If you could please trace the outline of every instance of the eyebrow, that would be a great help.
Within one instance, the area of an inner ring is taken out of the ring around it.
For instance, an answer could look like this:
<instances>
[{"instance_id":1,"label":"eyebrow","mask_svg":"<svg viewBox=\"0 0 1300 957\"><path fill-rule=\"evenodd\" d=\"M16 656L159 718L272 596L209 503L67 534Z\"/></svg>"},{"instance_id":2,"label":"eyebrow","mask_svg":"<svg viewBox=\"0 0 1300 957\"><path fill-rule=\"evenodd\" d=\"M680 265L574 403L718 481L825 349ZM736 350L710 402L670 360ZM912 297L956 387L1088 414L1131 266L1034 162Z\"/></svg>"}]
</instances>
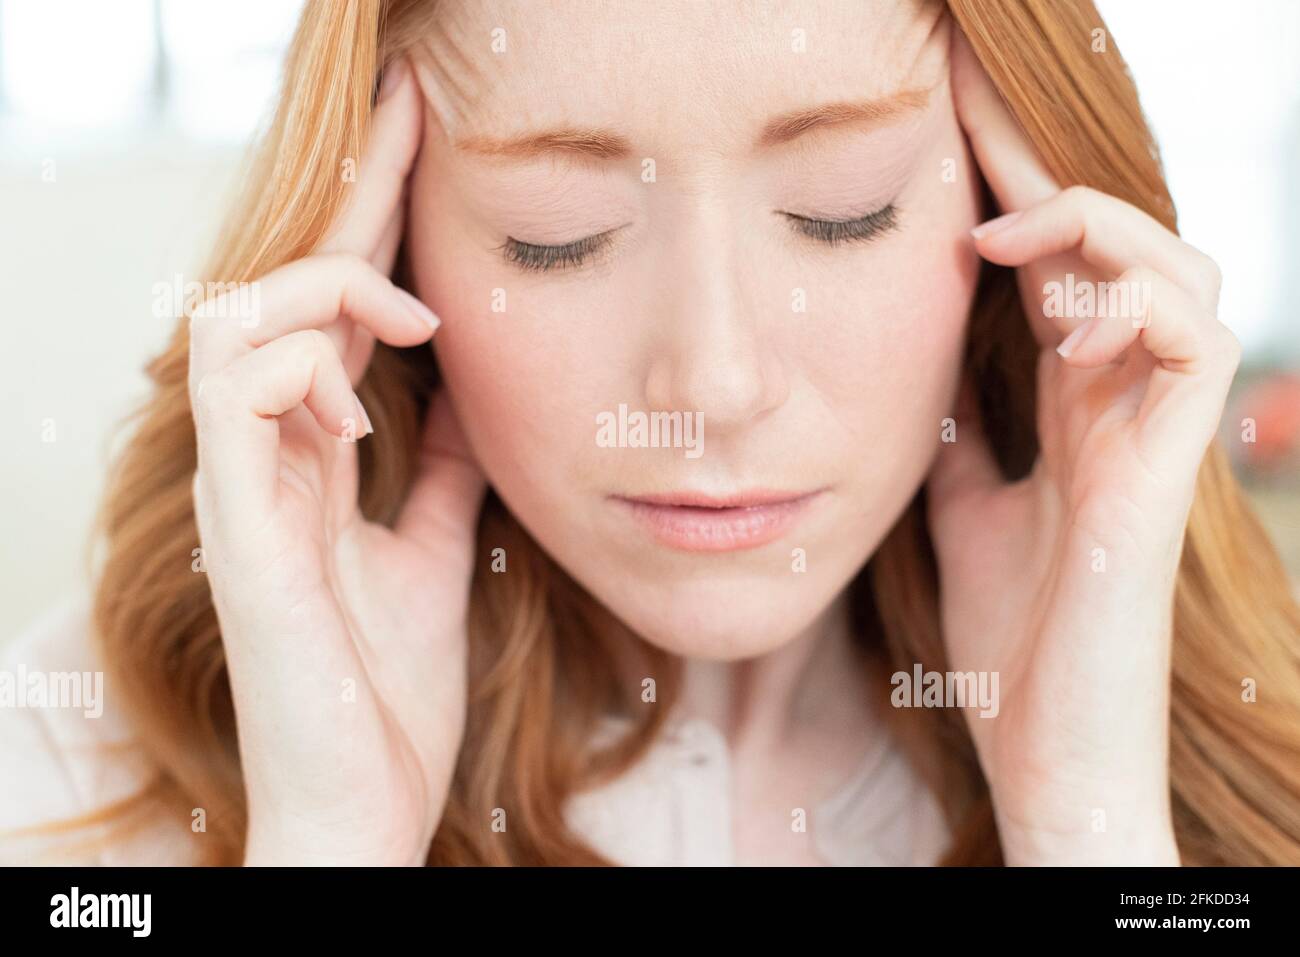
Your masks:
<instances>
[{"instance_id":1,"label":"eyebrow","mask_svg":"<svg viewBox=\"0 0 1300 957\"><path fill-rule=\"evenodd\" d=\"M875 125L895 119L902 115L922 109L928 104L929 91L924 89L899 92L883 99L867 101L842 101L796 111L776 117L766 125L758 141L759 147L770 147L789 142L815 129L845 124Z\"/></svg>"},{"instance_id":2,"label":"eyebrow","mask_svg":"<svg viewBox=\"0 0 1300 957\"><path fill-rule=\"evenodd\" d=\"M564 127L537 133L529 133L507 138L497 138L485 135L471 135L455 142L458 150L489 157L525 160L547 155L564 154L600 160L627 158L633 154L631 143L623 136L612 131L572 127ZM847 124L876 125L924 108L928 102L929 90L910 90L872 101L841 101L786 113L774 118L766 124L757 141L758 148L768 148L792 141L815 129Z\"/></svg>"},{"instance_id":3,"label":"eyebrow","mask_svg":"<svg viewBox=\"0 0 1300 957\"><path fill-rule=\"evenodd\" d=\"M632 155L631 143L621 135L609 131L573 128L563 128L539 133L533 133L502 139L481 135L470 136L457 142L456 147L461 150L491 157L527 159L554 153L568 153L599 159L623 158Z\"/></svg>"}]
</instances>

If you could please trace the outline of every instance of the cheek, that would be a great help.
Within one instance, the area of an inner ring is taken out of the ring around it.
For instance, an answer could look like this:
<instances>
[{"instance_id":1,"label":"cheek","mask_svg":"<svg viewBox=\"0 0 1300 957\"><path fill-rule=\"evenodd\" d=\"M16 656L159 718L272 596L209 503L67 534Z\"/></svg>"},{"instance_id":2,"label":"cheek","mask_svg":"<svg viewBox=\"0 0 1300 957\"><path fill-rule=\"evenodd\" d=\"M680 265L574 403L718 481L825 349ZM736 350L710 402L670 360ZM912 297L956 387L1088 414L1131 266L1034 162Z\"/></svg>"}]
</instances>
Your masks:
<instances>
[{"instance_id":1,"label":"cheek","mask_svg":"<svg viewBox=\"0 0 1300 957\"><path fill-rule=\"evenodd\" d=\"M914 183L900 203L904 217L902 229L862 256L826 266L814 288L809 288L810 314L815 296L825 297L822 316L809 319L815 331L793 337L788 346L807 376L846 429L871 444L887 436L914 430L942 417L956 387L969 308L981 267L968 233L980 217L976 184L943 182L940 173L943 156L951 149L959 167L970 162L960 137L938 143L932 157L933 181Z\"/></svg>"},{"instance_id":2,"label":"cheek","mask_svg":"<svg viewBox=\"0 0 1300 957\"><path fill-rule=\"evenodd\" d=\"M542 474L594 442L596 413L608 395L619 393L605 378L620 365L607 352L617 342L584 326L601 324L590 317L617 316L616 305L584 300L569 287L524 276L508 266L487 238L467 232L474 218L455 214L456 192L431 170L418 173L412 184L412 221L406 244L417 294L444 320L433 342L440 368L470 442L489 476L510 483L513 476Z\"/></svg>"}]
</instances>

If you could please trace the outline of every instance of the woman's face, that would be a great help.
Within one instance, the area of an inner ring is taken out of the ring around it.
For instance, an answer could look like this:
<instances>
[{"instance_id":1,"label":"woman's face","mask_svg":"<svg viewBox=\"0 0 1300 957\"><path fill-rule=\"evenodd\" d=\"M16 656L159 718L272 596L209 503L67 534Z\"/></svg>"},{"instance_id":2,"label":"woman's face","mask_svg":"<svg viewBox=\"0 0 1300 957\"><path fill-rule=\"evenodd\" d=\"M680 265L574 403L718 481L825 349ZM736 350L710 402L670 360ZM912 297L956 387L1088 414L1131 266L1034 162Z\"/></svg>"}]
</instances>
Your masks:
<instances>
[{"instance_id":1,"label":"woman's face","mask_svg":"<svg viewBox=\"0 0 1300 957\"><path fill-rule=\"evenodd\" d=\"M667 650L696 657L735 660L768 652L809 628L857 573L926 477L958 381L964 326L978 269L967 231L979 218L977 179L955 116L948 79L949 21L934 3L807 2L743 6L695 3L483 2L446 4L418 76L429 106L423 148L412 180L408 246L418 293L445 321L434 343L450 394L477 459L508 508L557 562L636 632Z\"/></svg>"}]
</instances>

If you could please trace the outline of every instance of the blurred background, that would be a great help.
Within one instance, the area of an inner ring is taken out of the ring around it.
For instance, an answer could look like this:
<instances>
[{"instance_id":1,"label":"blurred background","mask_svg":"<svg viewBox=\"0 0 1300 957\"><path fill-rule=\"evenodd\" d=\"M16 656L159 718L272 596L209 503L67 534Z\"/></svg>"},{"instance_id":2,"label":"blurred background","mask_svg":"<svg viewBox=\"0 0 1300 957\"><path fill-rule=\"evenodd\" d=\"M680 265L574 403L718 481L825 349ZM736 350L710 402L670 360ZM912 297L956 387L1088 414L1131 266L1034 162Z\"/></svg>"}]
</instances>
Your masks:
<instances>
[{"instance_id":1,"label":"blurred background","mask_svg":"<svg viewBox=\"0 0 1300 957\"><path fill-rule=\"evenodd\" d=\"M264 123L301 0L0 0L0 299L6 348L0 352L0 375L14 433L0 470L0 643L88 585L87 531L102 489L106 463L123 436L119 423L148 394L143 365L167 340L175 320L154 318L155 284L198 274L239 177L246 147ZM1290 283L1300 274L1300 7L1298 0L1244 0L1228 8L1219 0L1100 0L1110 36L1130 65L1160 145L1184 236L1217 260L1225 276L1219 315L1245 344L1245 362L1224 420L1223 435L1240 475L1297 579L1300 575L1300 325Z\"/></svg>"}]
</instances>

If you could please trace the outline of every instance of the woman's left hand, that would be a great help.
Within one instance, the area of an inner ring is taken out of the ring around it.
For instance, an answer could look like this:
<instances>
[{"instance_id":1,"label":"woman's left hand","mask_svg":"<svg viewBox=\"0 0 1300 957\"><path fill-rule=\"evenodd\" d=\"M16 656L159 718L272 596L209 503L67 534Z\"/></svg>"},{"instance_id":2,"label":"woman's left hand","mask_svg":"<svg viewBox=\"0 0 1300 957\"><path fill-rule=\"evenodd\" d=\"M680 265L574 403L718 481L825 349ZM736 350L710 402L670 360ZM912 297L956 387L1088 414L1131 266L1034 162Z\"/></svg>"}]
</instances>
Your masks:
<instances>
[{"instance_id":1,"label":"woman's left hand","mask_svg":"<svg viewBox=\"0 0 1300 957\"><path fill-rule=\"evenodd\" d=\"M942 446L928 485L931 529L939 561L942 618L950 669L999 675L999 708L995 718L965 711L992 797L1005 859L1009 864L1178 864L1170 804L1168 764L1170 657L1173 596L1184 532L1200 464L1215 433L1240 355L1239 342L1216 317L1220 277L1216 264L1145 213L1117 198L1079 186L1062 189L1047 171L958 30L954 30L952 78L958 113L982 172L1005 216L974 230L976 250L988 261L1015 268L1027 317L1039 344L1037 420L1041 454L1027 478L1009 484L1002 479L981 433L968 383L956 411L956 441ZM1089 319L1076 313L1073 298L1090 285L1102 305L1113 290L1122 314Z\"/></svg>"}]
</instances>

